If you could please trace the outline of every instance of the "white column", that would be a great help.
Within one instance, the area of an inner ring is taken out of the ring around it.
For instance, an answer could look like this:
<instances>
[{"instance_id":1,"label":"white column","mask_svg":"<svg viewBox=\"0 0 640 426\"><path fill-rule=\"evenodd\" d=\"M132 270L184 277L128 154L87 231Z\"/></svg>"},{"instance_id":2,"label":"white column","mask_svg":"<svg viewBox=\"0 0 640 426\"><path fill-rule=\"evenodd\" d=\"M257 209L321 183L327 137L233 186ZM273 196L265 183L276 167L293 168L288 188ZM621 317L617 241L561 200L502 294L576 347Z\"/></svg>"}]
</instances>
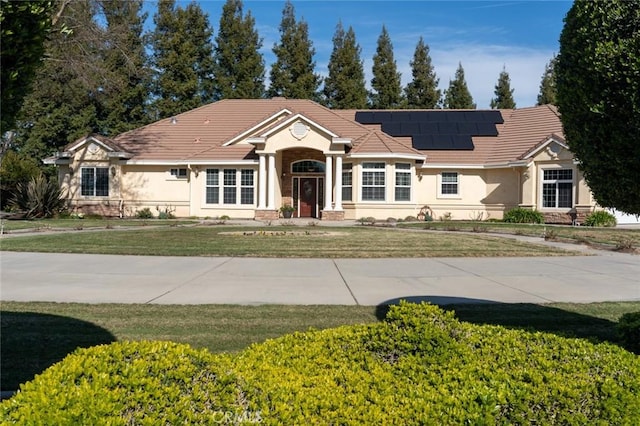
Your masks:
<instances>
[{"instance_id":1,"label":"white column","mask_svg":"<svg viewBox=\"0 0 640 426\"><path fill-rule=\"evenodd\" d=\"M332 186L333 188L332 179L333 172L332 169L332 157L328 155L326 157L325 180L325 204L324 211L332 211Z\"/></svg>"},{"instance_id":2,"label":"white column","mask_svg":"<svg viewBox=\"0 0 640 426\"><path fill-rule=\"evenodd\" d=\"M342 211L342 156L338 155L336 158L335 183L335 203L334 210L338 211Z\"/></svg>"},{"instance_id":3,"label":"white column","mask_svg":"<svg viewBox=\"0 0 640 426\"><path fill-rule=\"evenodd\" d=\"M266 202L266 191L267 189L266 178L267 180L265 154L259 154L259 167L258 180L259 184L258 193L258 209L264 209Z\"/></svg>"},{"instance_id":4,"label":"white column","mask_svg":"<svg viewBox=\"0 0 640 426\"><path fill-rule=\"evenodd\" d=\"M275 158L275 154L268 154L268 196L267 209L271 209L271 210L275 209L275 179L276 175Z\"/></svg>"}]
</instances>

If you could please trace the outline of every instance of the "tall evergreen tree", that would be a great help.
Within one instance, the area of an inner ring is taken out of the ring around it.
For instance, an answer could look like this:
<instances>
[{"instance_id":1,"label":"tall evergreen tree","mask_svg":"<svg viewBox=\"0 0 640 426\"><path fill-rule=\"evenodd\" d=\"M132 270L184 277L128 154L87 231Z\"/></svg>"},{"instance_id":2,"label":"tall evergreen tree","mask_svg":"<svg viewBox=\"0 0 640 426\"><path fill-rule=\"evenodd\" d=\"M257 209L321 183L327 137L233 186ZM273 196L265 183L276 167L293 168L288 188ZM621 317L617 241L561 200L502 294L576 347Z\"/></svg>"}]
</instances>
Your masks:
<instances>
[{"instance_id":1,"label":"tall evergreen tree","mask_svg":"<svg viewBox=\"0 0 640 426\"><path fill-rule=\"evenodd\" d=\"M516 105L513 96L514 89L511 89L510 84L510 77L505 68L504 67L500 74L497 84L496 84L494 93L496 97L491 100L490 105L491 109L515 109Z\"/></svg>"},{"instance_id":2,"label":"tall evergreen tree","mask_svg":"<svg viewBox=\"0 0 640 426\"><path fill-rule=\"evenodd\" d=\"M333 47L328 66L329 75L326 79L323 92L325 104L330 108L343 109L367 108L367 91L365 85L365 79L362 59L360 59L361 49L357 43L354 31L351 26L346 33L340 21L333 38Z\"/></svg>"},{"instance_id":3,"label":"tall evergreen tree","mask_svg":"<svg viewBox=\"0 0 640 426\"><path fill-rule=\"evenodd\" d=\"M14 128L16 117L30 88L45 51L45 42L52 26L52 15L55 9L55 2L51 0L46 1L27 0L23 1L3 2L0 11L0 26L1 38L0 53L1 72L0 84L1 100L0 135ZM0 150L0 159L2 154L5 150Z\"/></svg>"},{"instance_id":4,"label":"tall evergreen tree","mask_svg":"<svg viewBox=\"0 0 640 426\"><path fill-rule=\"evenodd\" d=\"M213 100L213 88L212 79L214 67L212 54L214 49L211 40L213 31L208 22L208 17L196 3L190 3L185 9L175 6L175 0L160 0L154 19L156 27L151 37L151 43L153 50L153 64L155 71L155 88L154 93L156 97L154 104L156 119L171 116L197 107Z\"/></svg>"},{"instance_id":5,"label":"tall evergreen tree","mask_svg":"<svg viewBox=\"0 0 640 426\"><path fill-rule=\"evenodd\" d=\"M473 101L473 99L467 85L464 74L464 70L460 62L456 71L454 80L449 82L449 87L445 90L444 101L444 108L451 109L475 109L476 105Z\"/></svg>"},{"instance_id":6,"label":"tall evergreen tree","mask_svg":"<svg viewBox=\"0 0 640 426\"><path fill-rule=\"evenodd\" d=\"M420 37L414 53L413 59L410 63L413 79L407 86L405 90L408 108L431 109L438 107L442 96L441 92L438 88L439 80L436 76L429 52L429 47L424 42L423 38Z\"/></svg>"},{"instance_id":7,"label":"tall evergreen tree","mask_svg":"<svg viewBox=\"0 0 640 426\"><path fill-rule=\"evenodd\" d=\"M106 135L117 134L146 124L149 120L146 108L149 93L151 88L150 71L142 35L144 22L148 14L142 14L142 0L112 0L102 3L103 13L107 22L104 58L105 67L110 73L109 84L103 88L102 94L100 119L100 132Z\"/></svg>"},{"instance_id":8,"label":"tall evergreen tree","mask_svg":"<svg viewBox=\"0 0 640 426\"><path fill-rule=\"evenodd\" d=\"M542 105L549 104L556 105L556 88L555 65L557 61L557 57L554 54L554 56L545 67L545 71L542 77L540 87L540 92L537 98L537 105Z\"/></svg>"},{"instance_id":9,"label":"tall evergreen tree","mask_svg":"<svg viewBox=\"0 0 640 426\"><path fill-rule=\"evenodd\" d=\"M376 52L373 58L373 65L372 69L373 77L371 84L373 90L370 95L371 103L371 107L377 109L390 109L400 107L403 100L401 82L401 74L397 71L397 67L394 58L392 42L385 26L383 25L381 33L377 41L377 47Z\"/></svg>"},{"instance_id":10,"label":"tall evergreen tree","mask_svg":"<svg viewBox=\"0 0 640 426\"><path fill-rule=\"evenodd\" d=\"M42 67L38 70L31 93L26 97L18 118L16 134L16 151L26 157L41 159L83 135L99 130L97 112L99 108L100 92L107 82L108 73L105 73L101 53L105 33L96 22L96 4L88 0L70 2L60 16L59 23L66 31L54 31L46 45L46 51Z\"/></svg>"},{"instance_id":11,"label":"tall evergreen tree","mask_svg":"<svg viewBox=\"0 0 640 426\"><path fill-rule=\"evenodd\" d=\"M297 99L310 99L319 100L318 90L321 83L321 76L314 74L315 64L313 58L315 51L308 36L308 24L303 20L296 22L294 8L291 2L287 0L284 7L280 27L281 40L279 44L274 44L273 51L277 58L271 69L270 76L270 86L268 90L268 97L280 96Z\"/></svg>"},{"instance_id":12,"label":"tall evergreen tree","mask_svg":"<svg viewBox=\"0 0 640 426\"><path fill-rule=\"evenodd\" d=\"M214 75L216 99L232 98L239 99L252 99L264 97L265 91L264 83L265 71L264 59L259 51L262 45L262 41L255 28L255 21L250 12L243 14L243 4L241 0L227 0L223 7L221 15L214 56L215 60L215 71Z\"/></svg>"}]
</instances>

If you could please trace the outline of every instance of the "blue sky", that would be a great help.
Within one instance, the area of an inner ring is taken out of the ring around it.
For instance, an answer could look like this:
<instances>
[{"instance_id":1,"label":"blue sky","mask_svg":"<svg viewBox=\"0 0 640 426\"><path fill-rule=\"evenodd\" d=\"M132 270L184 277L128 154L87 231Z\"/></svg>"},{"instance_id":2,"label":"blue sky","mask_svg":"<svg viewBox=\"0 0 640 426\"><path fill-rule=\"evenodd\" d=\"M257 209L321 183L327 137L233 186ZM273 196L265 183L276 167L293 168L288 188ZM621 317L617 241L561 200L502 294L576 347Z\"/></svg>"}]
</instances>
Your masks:
<instances>
[{"instance_id":1,"label":"blue sky","mask_svg":"<svg viewBox=\"0 0 640 426\"><path fill-rule=\"evenodd\" d=\"M407 1L321 1L299 0L293 2L297 20L304 19L308 24L310 37L315 49L316 72L326 77L328 61L333 47L332 40L339 19L345 28L352 26L360 46L368 87L371 79L372 60L383 24L385 25L393 43L395 60L402 75L403 86L411 80L410 63L418 40L421 35L429 47L435 72L440 81L440 88L445 89L453 78L459 62L463 65L467 83L478 108L488 108L499 74L504 67L509 74L516 104L518 108L535 105L544 68L559 48L558 40L563 26L563 19L572 5L572 1L524 1L520 0L432 1L423 0ZM244 12L250 11L256 22L256 28L263 39L262 53L264 57L268 77L271 66L275 59L272 50L274 43L279 42L279 28L284 1L244 1ZM208 16L216 36L224 0L203 0L198 2ZM157 3L150 1L145 6L151 26ZM179 0L178 5L189 4Z\"/></svg>"}]
</instances>

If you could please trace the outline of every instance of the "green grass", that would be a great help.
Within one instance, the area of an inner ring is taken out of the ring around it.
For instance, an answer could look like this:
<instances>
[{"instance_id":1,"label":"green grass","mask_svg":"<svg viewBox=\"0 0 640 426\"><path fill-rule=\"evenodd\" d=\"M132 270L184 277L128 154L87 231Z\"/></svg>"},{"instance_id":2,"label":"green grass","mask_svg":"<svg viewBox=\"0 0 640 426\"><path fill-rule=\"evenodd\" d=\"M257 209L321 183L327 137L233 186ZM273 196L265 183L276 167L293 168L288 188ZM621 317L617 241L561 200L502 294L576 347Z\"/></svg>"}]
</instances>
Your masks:
<instances>
[{"instance_id":1,"label":"green grass","mask_svg":"<svg viewBox=\"0 0 640 426\"><path fill-rule=\"evenodd\" d=\"M463 231L481 233L489 232L495 233L521 235L539 237L553 233L557 239L578 243L611 245L615 247L622 242L628 243L637 248L640 247L640 228L614 228L578 227L556 225L532 224L515 224L499 222L459 221L435 221L431 222L409 222L397 224L400 227L414 229L422 229L452 231Z\"/></svg>"},{"instance_id":2,"label":"green grass","mask_svg":"<svg viewBox=\"0 0 640 426\"><path fill-rule=\"evenodd\" d=\"M173 226L198 223L198 220L171 220L149 219L124 219L112 218L92 217L81 219L76 218L62 219L44 219L22 220L2 220L2 228L5 233L9 233L28 230L39 231L64 230L95 229L113 229L133 227L158 226Z\"/></svg>"},{"instance_id":3,"label":"green grass","mask_svg":"<svg viewBox=\"0 0 640 426\"><path fill-rule=\"evenodd\" d=\"M66 304L29 302L1 302L1 366L0 381L3 390L13 390L77 348L125 340L167 340L189 344L197 348L206 348L213 352L235 352L255 343L296 331L305 331L311 328L321 329L352 324L374 322L383 318L387 307L343 306L293 306L271 305L252 306L204 305ZM543 331L593 340L617 342L615 327L620 315L629 312L640 311L640 302L583 304L474 304L448 305L446 309L454 309L461 320L482 324L494 324L523 329Z\"/></svg>"},{"instance_id":4,"label":"green grass","mask_svg":"<svg viewBox=\"0 0 640 426\"><path fill-rule=\"evenodd\" d=\"M186 227L166 227L129 230L109 230L86 232L70 232L3 238L0 249L11 251L106 254L186 256L232 256L271 257L326 258L387 258L430 257L547 256L572 254L565 250L486 235L471 235L460 233L413 232L397 229L360 226L346 227L302 226L251 227L245 226L190 226Z\"/></svg>"}]
</instances>

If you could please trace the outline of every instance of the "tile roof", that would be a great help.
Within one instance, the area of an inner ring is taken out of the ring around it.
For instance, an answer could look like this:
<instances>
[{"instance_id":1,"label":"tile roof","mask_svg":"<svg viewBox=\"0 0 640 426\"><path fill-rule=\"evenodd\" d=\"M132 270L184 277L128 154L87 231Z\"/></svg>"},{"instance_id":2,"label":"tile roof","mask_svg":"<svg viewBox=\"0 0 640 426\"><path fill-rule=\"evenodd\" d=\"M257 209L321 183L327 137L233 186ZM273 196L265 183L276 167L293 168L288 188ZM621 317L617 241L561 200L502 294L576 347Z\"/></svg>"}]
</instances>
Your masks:
<instances>
[{"instance_id":1,"label":"tile roof","mask_svg":"<svg viewBox=\"0 0 640 426\"><path fill-rule=\"evenodd\" d=\"M466 164L470 165L503 164L521 159L539 144L547 141L549 137L563 138L562 127L557 110L552 105L500 111L505 122L496 125L498 136L473 137L474 150L418 150L413 148L411 137L393 137L383 132L379 124L361 124L355 121L356 110L331 110L313 101L278 98L245 100L224 100L206 105L119 135L111 139L97 136L114 150L130 152L134 155L133 160L186 162L191 161L231 161L252 160L256 158L253 145L237 141L252 136L257 136L277 126L282 116L289 117L298 113L340 137L352 139L351 155L381 154L395 154L427 157L426 164Z\"/></svg>"}]
</instances>

